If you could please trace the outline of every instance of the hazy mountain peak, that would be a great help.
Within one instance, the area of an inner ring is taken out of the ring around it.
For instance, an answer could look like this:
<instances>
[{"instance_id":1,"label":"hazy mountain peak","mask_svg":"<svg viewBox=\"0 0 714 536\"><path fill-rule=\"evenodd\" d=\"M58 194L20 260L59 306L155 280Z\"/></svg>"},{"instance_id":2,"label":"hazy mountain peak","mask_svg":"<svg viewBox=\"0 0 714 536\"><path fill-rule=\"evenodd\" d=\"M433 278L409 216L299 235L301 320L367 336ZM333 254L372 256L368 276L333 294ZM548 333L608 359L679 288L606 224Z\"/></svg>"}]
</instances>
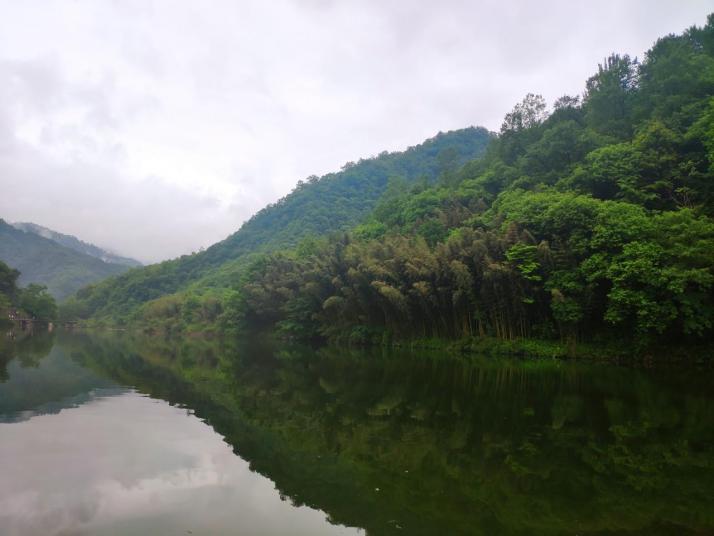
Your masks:
<instances>
[{"instance_id":1,"label":"hazy mountain peak","mask_svg":"<svg viewBox=\"0 0 714 536\"><path fill-rule=\"evenodd\" d=\"M25 286L31 283L37 283L47 286L48 290L56 299L61 300L85 286L129 270L129 266L103 260L97 257L64 245L56 240L45 236L39 232L21 230L0 219L0 260L20 271L19 284ZM45 235L52 230L45 229Z\"/></svg>"},{"instance_id":2,"label":"hazy mountain peak","mask_svg":"<svg viewBox=\"0 0 714 536\"><path fill-rule=\"evenodd\" d=\"M117 264L130 267L142 266L142 263L132 258L124 257L107 250L86 242L72 235L63 234L48 228L29 222L16 222L12 224L15 228L25 232L30 232L53 241L63 246L73 250L99 259L106 263Z\"/></svg>"}]
</instances>

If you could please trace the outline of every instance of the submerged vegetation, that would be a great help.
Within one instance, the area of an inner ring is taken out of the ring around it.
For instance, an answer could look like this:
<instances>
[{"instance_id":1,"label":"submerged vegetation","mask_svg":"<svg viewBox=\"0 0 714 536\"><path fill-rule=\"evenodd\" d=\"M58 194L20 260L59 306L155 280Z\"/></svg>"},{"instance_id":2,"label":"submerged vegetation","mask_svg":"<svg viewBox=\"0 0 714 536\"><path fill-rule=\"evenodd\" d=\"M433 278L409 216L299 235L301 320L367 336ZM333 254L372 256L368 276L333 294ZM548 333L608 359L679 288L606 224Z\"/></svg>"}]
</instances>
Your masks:
<instances>
[{"instance_id":1,"label":"submerged vegetation","mask_svg":"<svg viewBox=\"0 0 714 536\"><path fill-rule=\"evenodd\" d=\"M295 339L327 339L361 343L406 341L418 338L451 339L486 336L505 341L524 338L553 340L573 349L578 343L618 341L646 351L664 343L682 345L704 341L712 334L714 309L714 15L705 25L659 39L642 61L616 53L607 58L587 82L583 97L560 97L549 114L543 97L529 93L505 118L499 135L491 140L484 156L464 163L465 155L476 153L473 138L468 150L447 147L404 163L405 156L387 155L344 168L341 174L305 183L279 204L266 208L231 238L198 255L131 272L79 292L63 311L68 316L175 329L211 327L274 331Z\"/></svg>"}]
</instances>

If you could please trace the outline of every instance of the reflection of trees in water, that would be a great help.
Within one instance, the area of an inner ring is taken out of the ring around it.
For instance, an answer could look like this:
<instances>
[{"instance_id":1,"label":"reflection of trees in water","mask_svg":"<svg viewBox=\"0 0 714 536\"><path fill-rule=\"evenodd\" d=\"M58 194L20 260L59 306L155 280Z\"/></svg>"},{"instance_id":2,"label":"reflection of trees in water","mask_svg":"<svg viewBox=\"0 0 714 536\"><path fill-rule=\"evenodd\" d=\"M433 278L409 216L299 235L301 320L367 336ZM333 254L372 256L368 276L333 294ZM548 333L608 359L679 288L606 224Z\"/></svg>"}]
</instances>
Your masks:
<instances>
[{"instance_id":1,"label":"reflection of trees in water","mask_svg":"<svg viewBox=\"0 0 714 536\"><path fill-rule=\"evenodd\" d=\"M23 367L37 367L42 359L48 355L52 348L54 343L54 333L49 332L45 333L35 333L30 336L25 338L19 343L17 355L20 362Z\"/></svg>"},{"instance_id":2,"label":"reflection of trees in water","mask_svg":"<svg viewBox=\"0 0 714 536\"><path fill-rule=\"evenodd\" d=\"M34 333L19 339L4 337L0 340L0 383L9 380L7 366L10 361L17 358L22 367L37 367L42 359L48 355L52 348L54 343L54 333L48 332L43 332L39 333Z\"/></svg>"},{"instance_id":3,"label":"reflection of trees in water","mask_svg":"<svg viewBox=\"0 0 714 536\"><path fill-rule=\"evenodd\" d=\"M282 494L293 502L325 510L335 522L366 527L370 533L448 534L541 534L618 532L683 534L714 527L710 496L714 488L714 405L709 389L712 371L680 370L641 371L616 367L547 361L455 360L424 355L378 355L332 350L237 348L204 341L115 340L76 343L76 355L88 365L155 396L187 406L217 430L252 467L273 480Z\"/></svg>"},{"instance_id":4,"label":"reflection of trees in water","mask_svg":"<svg viewBox=\"0 0 714 536\"><path fill-rule=\"evenodd\" d=\"M7 381L9 377L7 369L7 365L12 358L13 354L9 349L9 344L3 341L0 341L0 383Z\"/></svg>"},{"instance_id":5,"label":"reflection of trees in water","mask_svg":"<svg viewBox=\"0 0 714 536\"><path fill-rule=\"evenodd\" d=\"M33 336L3 347L1 353L5 380L0 385L0 422L16 422L28 419L36 415L56 413L66 408L76 407L101 397L114 395L126 391L106 379L99 376L91 370L80 366L68 357L59 346L53 346L54 336L46 334L41 337Z\"/></svg>"}]
</instances>

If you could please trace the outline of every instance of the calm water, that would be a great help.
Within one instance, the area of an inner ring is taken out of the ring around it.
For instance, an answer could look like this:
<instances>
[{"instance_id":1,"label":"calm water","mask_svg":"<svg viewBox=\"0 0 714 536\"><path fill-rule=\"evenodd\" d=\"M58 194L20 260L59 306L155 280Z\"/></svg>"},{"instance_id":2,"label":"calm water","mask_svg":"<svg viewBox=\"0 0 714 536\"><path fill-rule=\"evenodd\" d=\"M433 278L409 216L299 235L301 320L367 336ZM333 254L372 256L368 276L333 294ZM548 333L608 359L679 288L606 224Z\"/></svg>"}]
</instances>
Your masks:
<instances>
[{"instance_id":1,"label":"calm water","mask_svg":"<svg viewBox=\"0 0 714 536\"><path fill-rule=\"evenodd\" d=\"M390 354L230 345L201 341L59 334L55 337L37 337L0 347L0 535L284 535L635 534L714 534L714 374L709 367L671 367L633 368L583 363L481 359L456 360L437 355Z\"/></svg>"}]
</instances>

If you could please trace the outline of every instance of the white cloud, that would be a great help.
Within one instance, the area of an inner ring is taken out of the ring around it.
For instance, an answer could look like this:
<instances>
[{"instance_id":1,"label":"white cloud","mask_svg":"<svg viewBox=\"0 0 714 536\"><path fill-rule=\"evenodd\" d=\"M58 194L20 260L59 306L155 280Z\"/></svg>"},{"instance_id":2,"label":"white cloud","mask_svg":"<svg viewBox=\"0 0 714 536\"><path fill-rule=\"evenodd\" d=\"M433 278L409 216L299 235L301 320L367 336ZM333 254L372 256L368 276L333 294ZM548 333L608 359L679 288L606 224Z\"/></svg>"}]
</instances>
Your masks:
<instances>
[{"instance_id":1,"label":"white cloud","mask_svg":"<svg viewBox=\"0 0 714 536\"><path fill-rule=\"evenodd\" d=\"M480 124L497 130L504 114L528 91L543 93L550 102L564 93L578 94L601 59L614 50L640 55L661 35L704 23L710 1L607 1L598 3L466 2L279 0L272 2L77 1L17 2L0 0L0 188L0 216L10 220L30 220L145 260L157 260L185 253L222 239L259 208L288 192L298 179L338 169L346 161L415 144L439 131Z\"/></svg>"}]
</instances>

